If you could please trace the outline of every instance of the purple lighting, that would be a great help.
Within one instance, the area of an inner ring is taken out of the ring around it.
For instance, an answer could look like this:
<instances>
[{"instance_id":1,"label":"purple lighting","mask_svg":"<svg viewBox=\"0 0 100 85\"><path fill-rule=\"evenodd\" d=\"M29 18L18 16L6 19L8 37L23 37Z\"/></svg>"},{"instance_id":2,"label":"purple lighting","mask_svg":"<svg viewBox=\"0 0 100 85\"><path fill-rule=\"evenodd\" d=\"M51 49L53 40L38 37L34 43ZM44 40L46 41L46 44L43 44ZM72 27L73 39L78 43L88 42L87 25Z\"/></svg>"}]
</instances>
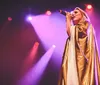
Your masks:
<instances>
[{"instance_id":1,"label":"purple lighting","mask_svg":"<svg viewBox=\"0 0 100 85\"><path fill-rule=\"evenodd\" d=\"M53 45L51 46L54 48L57 46Z\"/></svg>"},{"instance_id":2,"label":"purple lighting","mask_svg":"<svg viewBox=\"0 0 100 85\"><path fill-rule=\"evenodd\" d=\"M61 61L61 57L63 53L64 47L66 40L67 36L68 37L66 33L66 28L65 17L63 16L59 16L59 14L57 13L51 13L53 14L49 16L45 15L39 15L34 17L33 15L32 19L33 18L30 22L34 28L34 29L41 41L43 46L44 46L44 49L47 50L51 45L54 49L56 45L56 48L54 52L56 53L52 54L56 56L52 58L55 64L55 65L59 66L60 64L61 63L57 61Z\"/></svg>"},{"instance_id":3,"label":"purple lighting","mask_svg":"<svg viewBox=\"0 0 100 85\"><path fill-rule=\"evenodd\" d=\"M49 49L48 50L41 58L34 67L30 69L26 75L20 80L19 80L17 85L38 85L38 83L41 78L41 77L45 70L48 64L55 49L56 48L52 47Z\"/></svg>"},{"instance_id":4,"label":"purple lighting","mask_svg":"<svg viewBox=\"0 0 100 85\"><path fill-rule=\"evenodd\" d=\"M27 16L27 21L31 21L32 20L32 16Z\"/></svg>"}]
</instances>

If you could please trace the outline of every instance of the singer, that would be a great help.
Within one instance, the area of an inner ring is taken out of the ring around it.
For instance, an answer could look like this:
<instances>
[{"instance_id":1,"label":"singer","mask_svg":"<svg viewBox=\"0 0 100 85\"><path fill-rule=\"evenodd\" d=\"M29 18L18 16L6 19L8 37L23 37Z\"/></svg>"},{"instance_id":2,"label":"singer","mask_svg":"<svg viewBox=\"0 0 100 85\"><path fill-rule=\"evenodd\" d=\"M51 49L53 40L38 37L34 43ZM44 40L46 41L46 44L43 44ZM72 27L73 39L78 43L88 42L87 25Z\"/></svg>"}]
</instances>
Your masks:
<instances>
[{"instance_id":1,"label":"singer","mask_svg":"<svg viewBox=\"0 0 100 85\"><path fill-rule=\"evenodd\" d=\"M96 40L94 29L90 21L88 16L87 15L81 8L77 7L73 10L73 12L72 13L68 12L66 12L66 31L69 37L67 39L65 46L64 52L63 54L61 67L59 80L58 85L100 85L100 61L98 53L97 45Z\"/></svg>"}]
</instances>

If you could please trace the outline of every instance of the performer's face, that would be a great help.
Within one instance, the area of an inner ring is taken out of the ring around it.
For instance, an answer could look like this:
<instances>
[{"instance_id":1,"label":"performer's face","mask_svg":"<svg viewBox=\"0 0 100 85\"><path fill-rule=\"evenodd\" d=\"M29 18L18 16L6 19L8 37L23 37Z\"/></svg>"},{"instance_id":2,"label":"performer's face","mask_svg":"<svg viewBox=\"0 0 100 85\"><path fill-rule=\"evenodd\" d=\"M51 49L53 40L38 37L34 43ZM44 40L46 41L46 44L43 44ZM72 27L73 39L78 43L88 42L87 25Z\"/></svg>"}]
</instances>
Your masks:
<instances>
[{"instance_id":1,"label":"performer's face","mask_svg":"<svg viewBox=\"0 0 100 85\"><path fill-rule=\"evenodd\" d=\"M73 19L72 19L75 24L77 24L82 18L82 13L77 9L75 9L72 14L73 15Z\"/></svg>"}]
</instances>

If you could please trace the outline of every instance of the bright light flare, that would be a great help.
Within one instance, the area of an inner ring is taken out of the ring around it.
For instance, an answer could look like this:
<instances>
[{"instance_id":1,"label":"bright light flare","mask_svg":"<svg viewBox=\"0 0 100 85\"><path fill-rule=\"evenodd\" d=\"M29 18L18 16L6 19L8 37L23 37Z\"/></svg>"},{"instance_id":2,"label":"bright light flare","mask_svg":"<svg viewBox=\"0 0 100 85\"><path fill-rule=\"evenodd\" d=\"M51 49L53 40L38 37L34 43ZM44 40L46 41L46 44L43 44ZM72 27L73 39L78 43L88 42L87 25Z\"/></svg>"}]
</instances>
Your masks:
<instances>
[{"instance_id":1,"label":"bright light flare","mask_svg":"<svg viewBox=\"0 0 100 85\"><path fill-rule=\"evenodd\" d=\"M85 4L86 8L86 10L92 10L93 8L94 7L90 4Z\"/></svg>"},{"instance_id":2,"label":"bright light flare","mask_svg":"<svg viewBox=\"0 0 100 85\"><path fill-rule=\"evenodd\" d=\"M51 15L51 11L49 10L47 10L46 13L46 15Z\"/></svg>"},{"instance_id":3,"label":"bright light flare","mask_svg":"<svg viewBox=\"0 0 100 85\"><path fill-rule=\"evenodd\" d=\"M51 46L54 48L57 46L53 45Z\"/></svg>"},{"instance_id":4,"label":"bright light flare","mask_svg":"<svg viewBox=\"0 0 100 85\"><path fill-rule=\"evenodd\" d=\"M88 4L90 5L87 5L87 9L92 9L92 5Z\"/></svg>"},{"instance_id":5,"label":"bright light flare","mask_svg":"<svg viewBox=\"0 0 100 85\"><path fill-rule=\"evenodd\" d=\"M37 84L42 76L42 75L46 68L50 60L50 58L51 58L53 53L55 49L54 47L51 47L41 58L34 67L30 69L26 75L20 80L19 80L17 85L37 85ZM36 43L34 44L39 44L37 43Z\"/></svg>"},{"instance_id":6,"label":"bright light flare","mask_svg":"<svg viewBox=\"0 0 100 85\"><path fill-rule=\"evenodd\" d=\"M32 16L27 16L27 21L31 21L32 20Z\"/></svg>"}]
</instances>

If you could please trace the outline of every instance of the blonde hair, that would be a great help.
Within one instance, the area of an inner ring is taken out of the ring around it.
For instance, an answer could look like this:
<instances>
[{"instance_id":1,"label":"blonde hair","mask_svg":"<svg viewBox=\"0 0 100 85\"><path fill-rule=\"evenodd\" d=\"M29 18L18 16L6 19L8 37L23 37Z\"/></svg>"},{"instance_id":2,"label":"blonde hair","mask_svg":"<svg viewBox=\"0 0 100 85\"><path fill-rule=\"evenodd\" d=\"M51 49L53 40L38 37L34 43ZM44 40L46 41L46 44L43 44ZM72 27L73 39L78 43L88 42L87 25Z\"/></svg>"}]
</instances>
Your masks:
<instances>
[{"instance_id":1,"label":"blonde hair","mask_svg":"<svg viewBox=\"0 0 100 85\"><path fill-rule=\"evenodd\" d=\"M79 10L81 12L82 16L83 16L81 21L84 22L85 21L90 22L90 20L86 12L81 9L82 8L77 7L73 10Z\"/></svg>"}]
</instances>

